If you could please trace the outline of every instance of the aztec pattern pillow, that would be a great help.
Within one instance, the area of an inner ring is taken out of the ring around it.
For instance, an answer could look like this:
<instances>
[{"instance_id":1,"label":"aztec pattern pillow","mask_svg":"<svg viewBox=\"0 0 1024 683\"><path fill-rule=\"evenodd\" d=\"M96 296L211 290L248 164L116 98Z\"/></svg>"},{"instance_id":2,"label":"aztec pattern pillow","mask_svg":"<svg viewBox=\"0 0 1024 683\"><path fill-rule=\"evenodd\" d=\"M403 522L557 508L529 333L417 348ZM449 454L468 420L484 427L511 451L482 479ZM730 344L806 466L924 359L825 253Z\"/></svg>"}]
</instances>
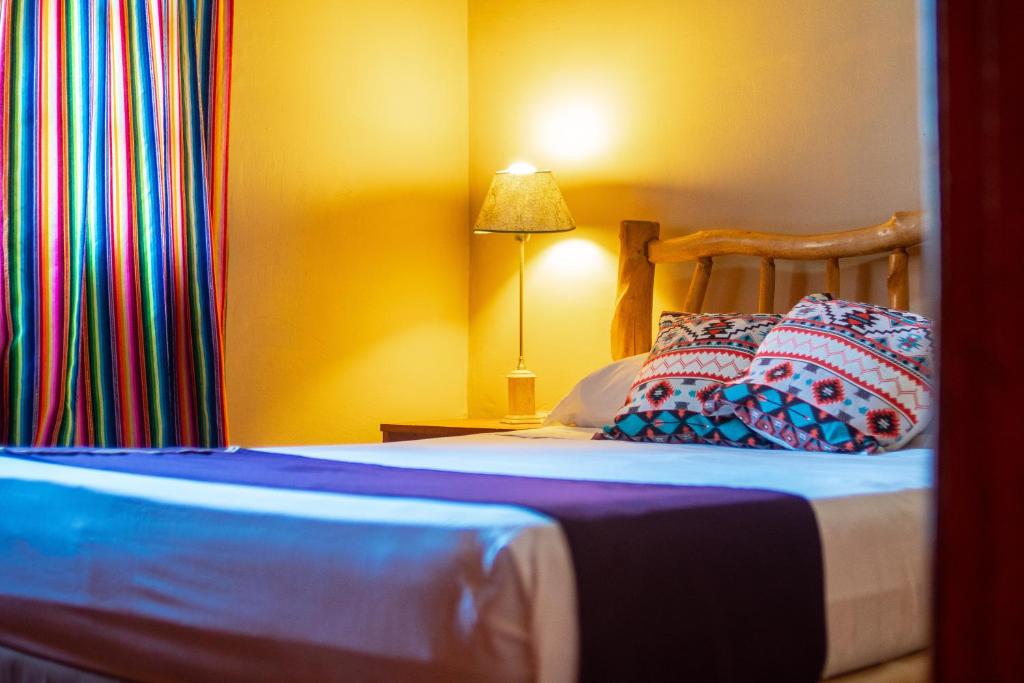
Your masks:
<instances>
[{"instance_id":1,"label":"aztec pattern pillow","mask_svg":"<svg viewBox=\"0 0 1024 683\"><path fill-rule=\"evenodd\" d=\"M668 443L707 443L744 447L777 448L731 414L723 418L701 414L702 404L711 391L744 375L761 341L783 316L772 314L711 314L663 313L660 319L658 337L649 355L632 384L624 405L614 417L614 422L595 438Z\"/></svg>"},{"instance_id":2,"label":"aztec pattern pillow","mask_svg":"<svg viewBox=\"0 0 1024 683\"><path fill-rule=\"evenodd\" d=\"M704 407L706 414L733 415L766 439L793 450L876 453L902 447L924 428L931 400L932 321L922 316L874 305L837 300L822 300L820 296L806 297L766 336L745 376L707 395Z\"/></svg>"}]
</instances>

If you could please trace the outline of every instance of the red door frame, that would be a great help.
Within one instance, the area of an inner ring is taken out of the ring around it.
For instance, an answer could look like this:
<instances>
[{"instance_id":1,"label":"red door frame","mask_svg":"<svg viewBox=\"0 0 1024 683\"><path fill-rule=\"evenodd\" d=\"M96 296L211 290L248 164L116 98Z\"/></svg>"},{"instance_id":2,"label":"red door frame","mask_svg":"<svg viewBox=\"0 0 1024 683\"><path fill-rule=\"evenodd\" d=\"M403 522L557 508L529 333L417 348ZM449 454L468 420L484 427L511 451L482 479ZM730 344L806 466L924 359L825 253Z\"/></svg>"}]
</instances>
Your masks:
<instances>
[{"instance_id":1,"label":"red door frame","mask_svg":"<svg viewBox=\"0 0 1024 683\"><path fill-rule=\"evenodd\" d=\"M937 482L937 540L935 650L936 680L942 683L966 681L1024 682L1024 356L1024 172L1024 0L937 0L942 247L939 444Z\"/></svg>"}]
</instances>

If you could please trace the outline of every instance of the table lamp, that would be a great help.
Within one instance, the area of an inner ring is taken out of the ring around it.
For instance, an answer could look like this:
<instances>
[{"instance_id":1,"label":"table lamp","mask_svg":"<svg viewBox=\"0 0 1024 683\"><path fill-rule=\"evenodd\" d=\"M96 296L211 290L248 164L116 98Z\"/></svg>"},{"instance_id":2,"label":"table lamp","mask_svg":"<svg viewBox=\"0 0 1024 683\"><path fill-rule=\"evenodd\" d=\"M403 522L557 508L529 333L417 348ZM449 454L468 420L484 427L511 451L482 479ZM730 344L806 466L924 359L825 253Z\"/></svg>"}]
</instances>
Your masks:
<instances>
[{"instance_id":1,"label":"table lamp","mask_svg":"<svg viewBox=\"0 0 1024 683\"><path fill-rule=\"evenodd\" d=\"M519 355L516 369L507 375L509 414L501 420L508 424L540 424L544 419L536 414L535 397L535 374L526 368L524 352L524 303L525 245L531 234L572 231L576 225L550 171L539 171L526 163L517 163L495 174L474 227L474 233L513 233L519 242Z\"/></svg>"}]
</instances>

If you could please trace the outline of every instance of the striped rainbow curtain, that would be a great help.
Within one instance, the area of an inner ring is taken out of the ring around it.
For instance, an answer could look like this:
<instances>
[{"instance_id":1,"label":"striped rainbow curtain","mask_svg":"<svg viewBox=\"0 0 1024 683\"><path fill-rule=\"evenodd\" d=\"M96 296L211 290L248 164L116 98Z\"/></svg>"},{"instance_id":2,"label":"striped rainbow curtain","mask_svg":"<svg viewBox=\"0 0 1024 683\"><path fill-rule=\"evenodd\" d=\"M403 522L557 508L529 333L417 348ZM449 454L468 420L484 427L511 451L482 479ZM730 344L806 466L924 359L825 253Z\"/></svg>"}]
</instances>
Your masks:
<instances>
[{"instance_id":1,"label":"striped rainbow curtain","mask_svg":"<svg viewBox=\"0 0 1024 683\"><path fill-rule=\"evenodd\" d=\"M218 446L227 440L222 369L225 259L225 192L232 0L0 0L0 219L3 231L0 295L0 443L23 445L171 446L180 445Z\"/></svg>"}]
</instances>

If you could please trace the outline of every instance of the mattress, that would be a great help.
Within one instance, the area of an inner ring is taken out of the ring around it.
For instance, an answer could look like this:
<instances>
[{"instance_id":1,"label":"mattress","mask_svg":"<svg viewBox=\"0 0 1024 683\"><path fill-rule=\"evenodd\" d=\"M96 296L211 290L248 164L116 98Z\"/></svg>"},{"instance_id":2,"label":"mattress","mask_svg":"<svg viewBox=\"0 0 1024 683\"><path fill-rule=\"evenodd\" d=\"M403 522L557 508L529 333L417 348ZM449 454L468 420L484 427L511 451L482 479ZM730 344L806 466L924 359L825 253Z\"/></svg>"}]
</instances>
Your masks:
<instances>
[{"instance_id":1,"label":"mattress","mask_svg":"<svg viewBox=\"0 0 1024 683\"><path fill-rule=\"evenodd\" d=\"M31 623L0 620L0 644L93 671L129 675L139 657L158 663L168 679L194 678L197 670L244 680L272 680L279 675L267 662L285 659L292 677L325 680L573 680L576 665L577 635L573 573L564 536L551 518L517 507L304 492L146 477L0 458L0 606L21 607ZM377 445L274 448L294 455L397 466L499 474L652 483L771 488L809 498L820 528L824 551L829 677L895 658L926 646L928 625L931 455L916 449L878 457L591 441L591 430L547 428L519 432ZM259 647L240 657L238 643Z\"/></svg>"}]
</instances>

